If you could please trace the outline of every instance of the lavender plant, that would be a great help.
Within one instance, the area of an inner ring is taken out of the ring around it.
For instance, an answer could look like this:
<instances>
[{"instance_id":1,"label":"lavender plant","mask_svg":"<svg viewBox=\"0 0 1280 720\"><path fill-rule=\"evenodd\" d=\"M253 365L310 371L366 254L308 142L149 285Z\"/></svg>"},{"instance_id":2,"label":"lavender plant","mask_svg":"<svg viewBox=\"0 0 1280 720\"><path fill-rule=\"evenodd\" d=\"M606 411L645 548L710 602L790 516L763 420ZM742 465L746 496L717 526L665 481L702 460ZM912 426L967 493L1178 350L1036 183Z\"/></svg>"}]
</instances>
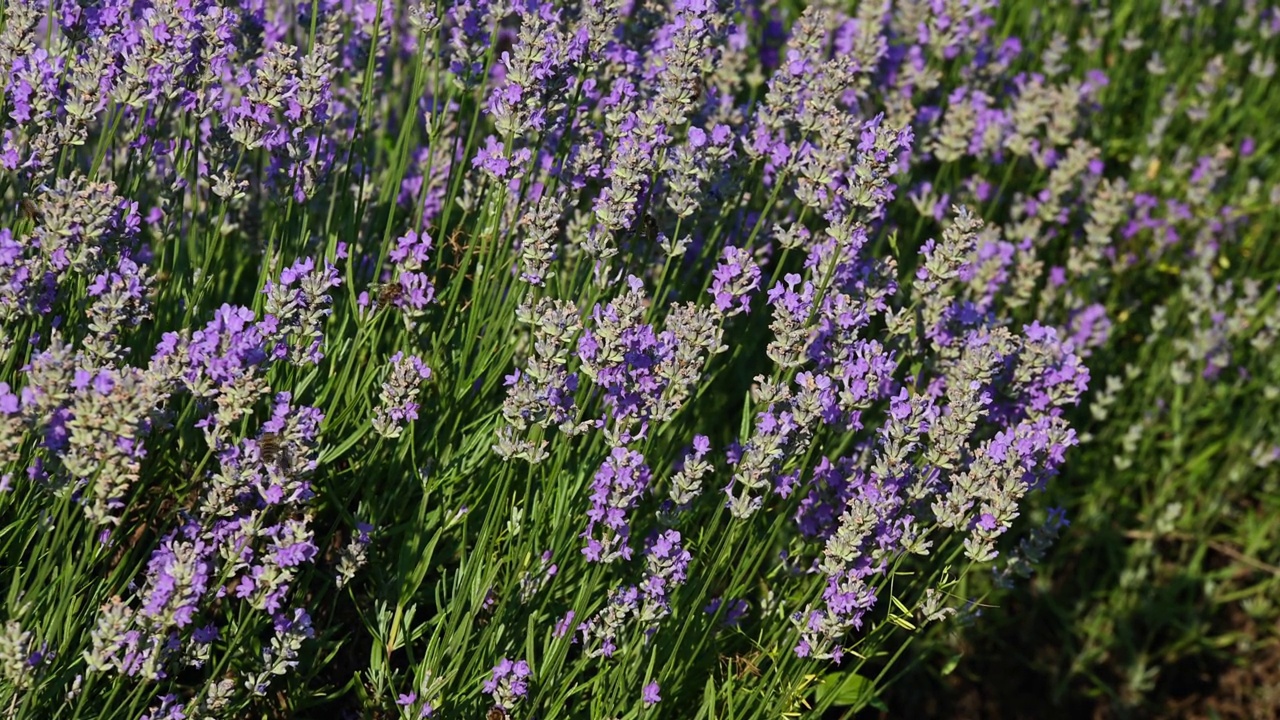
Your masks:
<instances>
[{"instance_id":1,"label":"lavender plant","mask_svg":"<svg viewBox=\"0 0 1280 720\"><path fill-rule=\"evenodd\" d=\"M1089 136L1113 83L1101 70L1066 73L1058 44L1041 56L998 34L994 3L730 4L708 0L663 2L181 2L65 4L9 0L0 37L4 87L0 190L11 209L0 233L0 431L5 595L0 704L13 717L287 717L323 713L368 717L774 717L870 703L920 630L969 621L989 591L979 577L1007 585L1028 575L1066 523L1059 511L1028 518L1029 498L1052 484L1080 438L1072 418L1114 320L1098 298L1122 286L1128 214L1145 202L1105 165L1114 156ZM1247 308L1263 295L1257 282L1221 291L1239 310L1219 321L1204 300L1191 299L1185 361L1226 370L1234 344L1271 316ZM1206 198L1223 169L1208 158L1187 183ZM1216 284L1205 234L1190 289ZM1135 215L1143 233L1173 226Z\"/></svg>"}]
</instances>

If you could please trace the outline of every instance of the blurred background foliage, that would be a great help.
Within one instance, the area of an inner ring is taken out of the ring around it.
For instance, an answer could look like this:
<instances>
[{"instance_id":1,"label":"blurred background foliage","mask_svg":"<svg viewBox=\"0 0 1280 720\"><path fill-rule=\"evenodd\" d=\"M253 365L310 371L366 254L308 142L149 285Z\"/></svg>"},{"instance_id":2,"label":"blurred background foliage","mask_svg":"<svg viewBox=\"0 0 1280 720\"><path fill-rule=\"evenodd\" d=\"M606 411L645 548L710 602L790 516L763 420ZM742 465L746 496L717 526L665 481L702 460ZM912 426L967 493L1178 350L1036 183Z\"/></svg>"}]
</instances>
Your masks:
<instances>
[{"instance_id":1,"label":"blurred background foliage","mask_svg":"<svg viewBox=\"0 0 1280 720\"><path fill-rule=\"evenodd\" d=\"M1280 57L1276 11L1252 2L1144 2L1004 3L996 13L1003 33L1056 58L1074 74L1101 67L1109 80L1090 119L1092 141L1102 149L1108 175L1182 212L1177 231L1211 253L1211 263L1187 252L1142 256L1117 279L1106 302L1114 324L1110 337L1089 359L1094 383L1075 419L1084 439L1049 492L1034 499L1039 508L1063 506L1071 523L1030 584L986 596L993 609L968 628L940 629L912 647L912 667L884 698L884 717L1049 718L1272 718L1280 716L1280 462L1280 359L1274 347L1276 284L1280 279L1280 220L1274 191L1280 172L1275 60ZM1207 156L1224 165L1213 193L1197 188L1195 164Z\"/></svg>"}]
</instances>

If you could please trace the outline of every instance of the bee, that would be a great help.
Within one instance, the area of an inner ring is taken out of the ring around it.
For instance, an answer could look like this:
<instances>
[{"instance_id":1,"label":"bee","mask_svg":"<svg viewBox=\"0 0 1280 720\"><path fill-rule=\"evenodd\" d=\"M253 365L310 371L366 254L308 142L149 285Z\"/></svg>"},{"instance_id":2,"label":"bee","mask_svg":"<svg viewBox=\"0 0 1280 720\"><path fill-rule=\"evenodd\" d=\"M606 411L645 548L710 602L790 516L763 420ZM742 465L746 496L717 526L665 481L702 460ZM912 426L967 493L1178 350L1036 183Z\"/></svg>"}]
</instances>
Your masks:
<instances>
[{"instance_id":1,"label":"bee","mask_svg":"<svg viewBox=\"0 0 1280 720\"><path fill-rule=\"evenodd\" d=\"M43 220L43 214L31 198L22 198L19 203L19 209L22 216L27 219L36 222Z\"/></svg>"},{"instance_id":2,"label":"bee","mask_svg":"<svg viewBox=\"0 0 1280 720\"><path fill-rule=\"evenodd\" d=\"M393 281L388 283L381 285L378 293L377 302L380 307L384 307L392 305L399 301L404 296L404 287L397 281Z\"/></svg>"},{"instance_id":3,"label":"bee","mask_svg":"<svg viewBox=\"0 0 1280 720\"><path fill-rule=\"evenodd\" d=\"M274 465L284 472L289 472L292 467L292 454L282 438L276 433L268 432L263 434L257 441L260 458L264 464Z\"/></svg>"},{"instance_id":4,"label":"bee","mask_svg":"<svg viewBox=\"0 0 1280 720\"><path fill-rule=\"evenodd\" d=\"M645 240L650 243L656 243L659 234L657 222L651 213L647 212L642 216L642 223Z\"/></svg>"},{"instance_id":5,"label":"bee","mask_svg":"<svg viewBox=\"0 0 1280 720\"><path fill-rule=\"evenodd\" d=\"M509 717L507 711L500 705L494 705L489 710L486 716L486 720L505 720Z\"/></svg>"}]
</instances>

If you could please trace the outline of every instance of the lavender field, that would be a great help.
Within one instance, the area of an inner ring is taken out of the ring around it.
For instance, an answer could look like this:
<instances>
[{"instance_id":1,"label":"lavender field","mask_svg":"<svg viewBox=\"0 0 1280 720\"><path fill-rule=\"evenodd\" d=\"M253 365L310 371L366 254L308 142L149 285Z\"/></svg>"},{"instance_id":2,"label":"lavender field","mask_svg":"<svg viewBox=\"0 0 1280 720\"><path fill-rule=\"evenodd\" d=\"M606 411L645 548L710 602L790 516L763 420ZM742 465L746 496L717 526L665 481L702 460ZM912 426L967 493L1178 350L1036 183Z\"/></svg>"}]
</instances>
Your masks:
<instances>
[{"instance_id":1,"label":"lavender field","mask_svg":"<svg viewBox=\"0 0 1280 720\"><path fill-rule=\"evenodd\" d=\"M0 719L261 719L1256 718L1280 718L1280 82L1280 5L1245 0L814 0L45 0L3 0L0 48Z\"/></svg>"}]
</instances>

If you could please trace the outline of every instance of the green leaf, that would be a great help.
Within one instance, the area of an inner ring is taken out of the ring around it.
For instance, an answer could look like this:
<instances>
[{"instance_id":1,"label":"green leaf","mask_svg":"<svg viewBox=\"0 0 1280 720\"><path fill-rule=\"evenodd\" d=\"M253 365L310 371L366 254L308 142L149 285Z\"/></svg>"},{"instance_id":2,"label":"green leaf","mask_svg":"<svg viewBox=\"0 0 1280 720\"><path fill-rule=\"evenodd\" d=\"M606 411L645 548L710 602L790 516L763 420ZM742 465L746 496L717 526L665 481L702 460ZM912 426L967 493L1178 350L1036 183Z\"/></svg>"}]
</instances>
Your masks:
<instances>
[{"instance_id":1,"label":"green leaf","mask_svg":"<svg viewBox=\"0 0 1280 720\"><path fill-rule=\"evenodd\" d=\"M876 699L874 681L850 671L829 674L815 690L815 699L818 704L859 709L868 705Z\"/></svg>"},{"instance_id":2,"label":"green leaf","mask_svg":"<svg viewBox=\"0 0 1280 720\"><path fill-rule=\"evenodd\" d=\"M714 678L708 677L704 690L704 696L703 705L699 714L699 718L716 718L715 711L717 704L717 695Z\"/></svg>"},{"instance_id":3,"label":"green leaf","mask_svg":"<svg viewBox=\"0 0 1280 720\"><path fill-rule=\"evenodd\" d=\"M950 675L957 667L963 657L963 653L955 653L946 661L940 671L941 676L945 676Z\"/></svg>"}]
</instances>

